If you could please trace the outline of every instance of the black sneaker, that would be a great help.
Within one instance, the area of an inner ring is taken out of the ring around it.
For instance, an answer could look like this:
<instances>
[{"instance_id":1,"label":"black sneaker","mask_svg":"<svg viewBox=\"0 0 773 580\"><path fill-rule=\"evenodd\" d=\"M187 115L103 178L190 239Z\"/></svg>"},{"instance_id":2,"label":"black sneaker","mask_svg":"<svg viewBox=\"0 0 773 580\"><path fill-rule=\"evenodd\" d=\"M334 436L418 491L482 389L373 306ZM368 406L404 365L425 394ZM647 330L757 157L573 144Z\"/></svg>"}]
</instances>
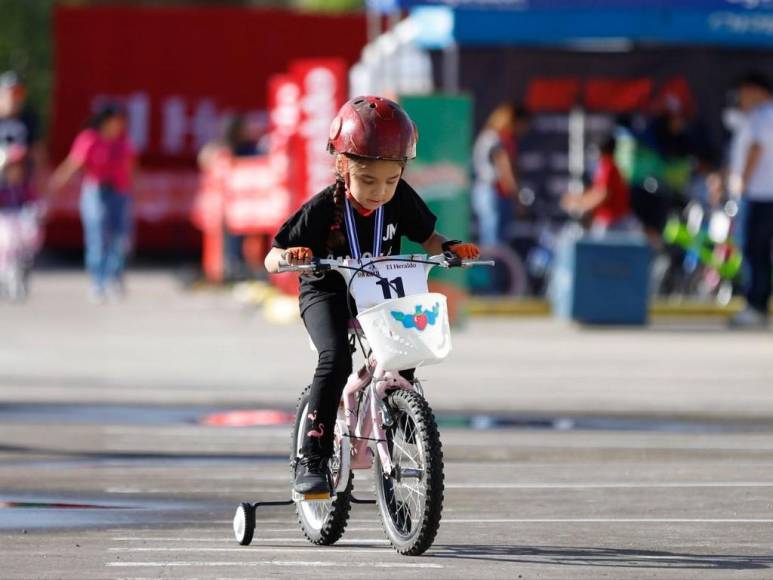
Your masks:
<instances>
[{"instance_id":1,"label":"black sneaker","mask_svg":"<svg viewBox=\"0 0 773 580\"><path fill-rule=\"evenodd\" d=\"M331 494L330 485L328 480L327 467L327 460L318 456L307 456L300 458L296 466L295 475L294 489L297 493L306 495L311 494Z\"/></svg>"}]
</instances>

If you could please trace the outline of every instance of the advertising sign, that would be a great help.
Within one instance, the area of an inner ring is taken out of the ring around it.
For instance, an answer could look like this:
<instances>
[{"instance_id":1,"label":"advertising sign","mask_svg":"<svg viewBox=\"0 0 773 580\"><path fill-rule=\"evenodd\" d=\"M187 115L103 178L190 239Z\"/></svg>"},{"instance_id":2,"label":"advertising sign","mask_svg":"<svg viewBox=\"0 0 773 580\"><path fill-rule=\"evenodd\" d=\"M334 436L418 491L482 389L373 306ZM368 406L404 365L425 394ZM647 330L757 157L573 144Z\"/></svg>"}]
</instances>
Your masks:
<instances>
[{"instance_id":1,"label":"advertising sign","mask_svg":"<svg viewBox=\"0 0 773 580\"><path fill-rule=\"evenodd\" d=\"M287 186L286 173L276 167L271 156L257 156L233 159L224 183L225 224L230 232L237 234L249 234L260 233L273 234L291 211L291 195Z\"/></svg>"},{"instance_id":2,"label":"advertising sign","mask_svg":"<svg viewBox=\"0 0 773 580\"><path fill-rule=\"evenodd\" d=\"M327 143L331 124L338 110L346 98L346 84L347 66L344 60L300 60L294 62L289 70L300 88L300 115L298 134L300 141L298 169L301 175L300 202L304 202L332 183L334 178L334 158L327 151Z\"/></svg>"},{"instance_id":3,"label":"advertising sign","mask_svg":"<svg viewBox=\"0 0 773 580\"><path fill-rule=\"evenodd\" d=\"M469 97L436 95L432 96L406 96L400 98L400 102L417 125L419 132L417 158L409 163L406 174L406 181L415 188L438 218L437 230L452 239L469 240L470 215L469 204L470 195L469 162L471 156L472 102ZM460 269L446 270L434 268L429 279L434 288L446 294L449 299L449 312L452 321L459 319L459 306L466 295L467 285L466 271ZM418 247L413 247L411 251L424 251Z\"/></svg>"}]
</instances>

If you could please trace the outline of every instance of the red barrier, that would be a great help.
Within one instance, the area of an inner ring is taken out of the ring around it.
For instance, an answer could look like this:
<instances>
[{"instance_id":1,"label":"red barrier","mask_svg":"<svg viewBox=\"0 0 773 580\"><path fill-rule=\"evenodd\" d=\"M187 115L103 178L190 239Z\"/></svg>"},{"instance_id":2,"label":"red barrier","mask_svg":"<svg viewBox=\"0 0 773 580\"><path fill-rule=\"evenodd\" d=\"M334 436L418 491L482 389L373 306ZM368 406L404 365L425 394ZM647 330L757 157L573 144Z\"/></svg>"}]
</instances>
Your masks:
<instances>
[{"instance_id":1,"label":"red barrier","mask_svg":"<svg viewBox=\"0 0 773 580\"><path fill-rule=\"evenodd\" d=\"M334 162L326 147L330 123L346 96L346 62L334 59L296 60L291 66L291 74L273 75L268 84L270 131L268 156L234 158L220 153L206 167L197 204L197 222L205 234L203 265L207 278L215 282L223 280L223 231L250 236L272 236L292 211L333 181ZM286 293L298 293L298 282L288 275L274 281Z\"/></svg>"}]
</instances>

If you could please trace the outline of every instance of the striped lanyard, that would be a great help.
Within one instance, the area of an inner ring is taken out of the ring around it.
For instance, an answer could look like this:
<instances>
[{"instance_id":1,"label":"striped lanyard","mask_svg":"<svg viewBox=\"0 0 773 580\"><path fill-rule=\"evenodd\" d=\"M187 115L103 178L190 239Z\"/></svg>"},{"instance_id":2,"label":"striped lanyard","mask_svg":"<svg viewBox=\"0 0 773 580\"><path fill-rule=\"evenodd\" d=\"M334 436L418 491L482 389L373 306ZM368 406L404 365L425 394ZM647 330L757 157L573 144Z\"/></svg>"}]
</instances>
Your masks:
<instances>
[{"instance_id":1,"label":"striped lanyard","mask_svg":"<svg viewBox=\"0 0 773 580\"><path fill-rule=\"evenodd\" d=\"M354 211L348 199L345 199L345 223L350 250L354 259L360 260L362 256L361 250L358 238L356 225L354 217ZM372 250L372 256L377 257L381 255L383 220L383 205L376 209L374 229L374 236Z\"/></svg>"}]
</instances>

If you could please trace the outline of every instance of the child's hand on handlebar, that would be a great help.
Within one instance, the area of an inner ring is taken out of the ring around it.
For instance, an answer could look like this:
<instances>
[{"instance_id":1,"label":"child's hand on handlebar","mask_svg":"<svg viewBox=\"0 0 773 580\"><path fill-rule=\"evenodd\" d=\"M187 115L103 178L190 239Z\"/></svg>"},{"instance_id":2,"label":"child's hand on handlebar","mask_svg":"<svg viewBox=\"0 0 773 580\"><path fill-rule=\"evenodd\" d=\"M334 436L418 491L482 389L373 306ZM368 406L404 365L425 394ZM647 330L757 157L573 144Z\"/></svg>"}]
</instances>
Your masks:
<instances>
[{"instance_id":1,"label":"child's hand on handlebar","mask_svg":"<svg viewBox=\"0 0 773 580\"><path fill-rule=\"evenodd\" d=\"M471 243L457 242L449 245L447 249L463 260L468 260L480 258L480 251L476 244Z\"/></svg>"},{"instance_id":2,"label":"child's hand on handlebar","mask_svg":"<svg viewBox=\"0 0 773 580\"><path fill-rule=\"evenodd\" d=\"M305 247L293 247L285 250L282 254L282 258L290 265L305 265L310 264L313 256L312 249Z\"/></svg>"}]
</instances>

